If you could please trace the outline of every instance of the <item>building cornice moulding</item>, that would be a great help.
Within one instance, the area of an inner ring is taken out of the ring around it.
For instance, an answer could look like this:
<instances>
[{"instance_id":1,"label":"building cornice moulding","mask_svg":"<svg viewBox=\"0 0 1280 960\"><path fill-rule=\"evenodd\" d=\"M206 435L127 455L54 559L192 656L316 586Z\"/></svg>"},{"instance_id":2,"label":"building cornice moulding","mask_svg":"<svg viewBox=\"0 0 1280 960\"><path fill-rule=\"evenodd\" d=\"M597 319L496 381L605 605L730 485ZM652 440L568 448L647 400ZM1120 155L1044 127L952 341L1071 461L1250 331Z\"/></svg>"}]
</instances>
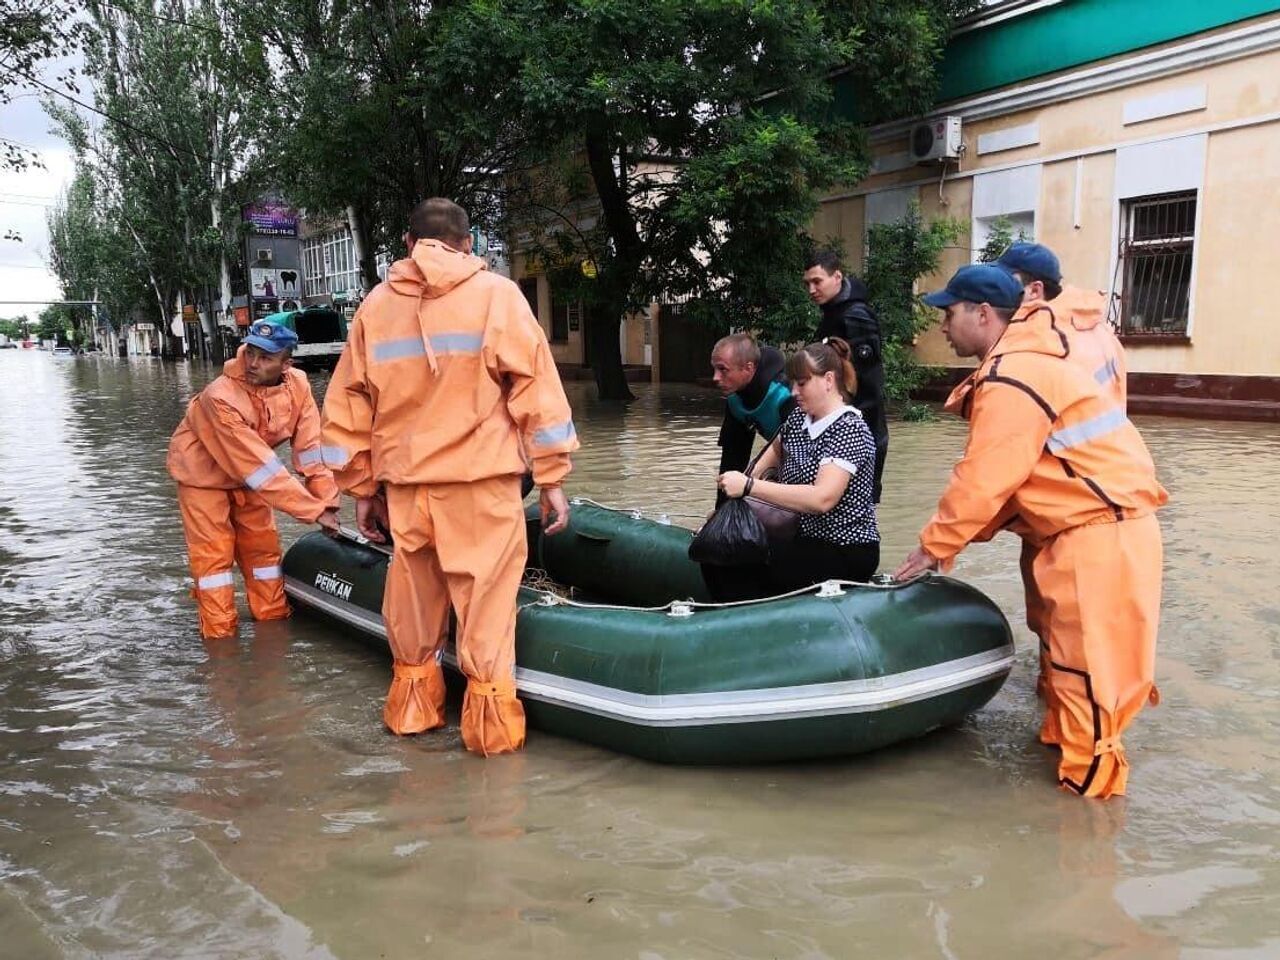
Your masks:
<instances>
[{"instance_id":1,"label":"building cornice moulding","mask_svg":"<svg viewBox=\"0 0 1280 960\"><path fill-rule=\"evenodd\" d=\"M1273 19L1228 32L1201 38L1143 54L1064 74L1043 81L1009 86L995 92L942 104L923 118L896 120L870 128L868 135L873 144L906 136L913 125L921 120L948 115L960 116L966 123L987 119L1124 87L1230 61L1280 48L1280 19Z\"/></svg>"},{"instance_id":2,"label":"building cornice moulding","mask_svg":"<svg viewBox=\"0 0 1280 960\"><path fill-rule=\"evenodd\" d=\"M1003 2L987 2L983 9L958 21L952 31L953 36L989 26L1047 8L1059 5L1066 0L1003 0Z\"/></svg>"}]
</instances>

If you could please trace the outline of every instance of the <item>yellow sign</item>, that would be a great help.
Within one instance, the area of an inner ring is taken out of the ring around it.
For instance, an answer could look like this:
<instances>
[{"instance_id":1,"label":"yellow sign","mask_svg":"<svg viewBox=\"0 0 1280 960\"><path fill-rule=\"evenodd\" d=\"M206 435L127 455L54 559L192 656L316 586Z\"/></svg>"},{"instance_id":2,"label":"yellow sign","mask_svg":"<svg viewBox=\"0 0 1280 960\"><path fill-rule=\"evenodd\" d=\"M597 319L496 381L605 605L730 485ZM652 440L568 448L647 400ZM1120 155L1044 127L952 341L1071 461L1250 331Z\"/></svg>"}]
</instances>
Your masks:
<instances>
[{"instance_id":1,"label":"yellow sign","mask_svg":"<svg viewBox=\"0 0 1280 960\"><path fill-rule=\"evenodd\" d=\"M598 273L597 268L593 260L584 260L581 264L581 271L584 277L591 279L595 279Z\"/></svg>"}]
</instances>

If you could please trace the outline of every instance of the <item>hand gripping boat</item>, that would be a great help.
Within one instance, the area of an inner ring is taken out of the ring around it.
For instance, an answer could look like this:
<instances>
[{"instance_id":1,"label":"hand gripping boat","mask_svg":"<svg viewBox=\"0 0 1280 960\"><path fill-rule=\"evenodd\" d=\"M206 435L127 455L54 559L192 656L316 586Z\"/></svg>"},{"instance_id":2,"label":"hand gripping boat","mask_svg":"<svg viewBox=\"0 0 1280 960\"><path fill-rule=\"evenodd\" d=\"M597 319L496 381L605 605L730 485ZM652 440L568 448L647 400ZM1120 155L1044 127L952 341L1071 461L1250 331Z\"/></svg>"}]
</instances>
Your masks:
<instances>
[{"instance_id":1,"label":"hand gripping boat","mask_svg":"<svg viewBox=\"0 0 1280 960\"><path fill-rule=\"evenodd\" d=\"M997 606L976 589L948 577L930 575L902 584L830 582L780 598L725 605L711 604L697 565L687 559L690 530L575 500L569 528L554 537L542 537L535 517L530 518L530 563L560 587L522 586L517 624L517 685L531 727L650 759L678 763L755 763L846 755L872 750L958 721L991 700L1012 668L1014 649L1009 625ZM385 651L381 605L388 552L350 536L335 540L315 531L298 539L284 559L287 592L297 604L354 628ZM445 651L446 666L454 667L452 650Z\"/></svg>"}]
</instances>

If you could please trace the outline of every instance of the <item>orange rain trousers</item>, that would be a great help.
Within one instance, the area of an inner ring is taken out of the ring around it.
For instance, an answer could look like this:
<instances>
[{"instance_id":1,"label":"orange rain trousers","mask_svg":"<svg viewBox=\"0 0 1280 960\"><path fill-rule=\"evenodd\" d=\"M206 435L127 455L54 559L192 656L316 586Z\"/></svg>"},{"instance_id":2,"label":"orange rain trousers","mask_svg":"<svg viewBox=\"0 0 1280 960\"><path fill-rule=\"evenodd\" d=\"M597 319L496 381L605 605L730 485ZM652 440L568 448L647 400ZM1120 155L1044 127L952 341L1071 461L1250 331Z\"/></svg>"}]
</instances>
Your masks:
<instances>
[{"instance_id":1,"label":"orange rain trousers","mask_svg":"<svg viewBox=\"0 0 1280 960\"><path fill-rule=\"evenodd\" d=\"M1162 542L1157 518L1150 514L1118 522L1099 522L1071 528L1052 538L1034 555L1032 576L1038 590L1040 625L1043 632L1042 656L1047 660L1044 685L1046 716L1041 738L1062 748L1058 780L1064 788L1083 796L1102 798L1124 794L1129 767L1121 741L1121 734L1145 704L1159 702L1153 676L1161 590Z\"/></svg>"},{"instance_id":2,"label":"orange rain trousers","mask_svg":"<svg viewBox=\"0 0 1280 960\"><path fill-rule=\"evenodd\" d=\"M458 483L385 486L394 547L384 592L383 614L393 658L393 677L384 710L384 723L395 734L408 735L444 725L445 689L441 664L451 605L457 617L457 653L459 669L468 678L461 719L463 741L467 749L487 756L519 750L525 742L525 714L515 694L515 629L517 593L528 554L519 476L509 475Z\"/></svg>"},{"instance_id":3,"label":"orange rain trousers","mask_svg":"<svg viewBox=\"0 0 1280 960\"><path fill-rule=\"evenodd\" d=\"M178 499L187 546L202 637L211 639L235 636L237 629L232 570L233 562L239 565L244 579L250 610L255 621L287 618L292 613L285 597L281 567L282 556L273 511L260 495L245 489L211 489L178 484Z\"/></svg>"}]
</instances>

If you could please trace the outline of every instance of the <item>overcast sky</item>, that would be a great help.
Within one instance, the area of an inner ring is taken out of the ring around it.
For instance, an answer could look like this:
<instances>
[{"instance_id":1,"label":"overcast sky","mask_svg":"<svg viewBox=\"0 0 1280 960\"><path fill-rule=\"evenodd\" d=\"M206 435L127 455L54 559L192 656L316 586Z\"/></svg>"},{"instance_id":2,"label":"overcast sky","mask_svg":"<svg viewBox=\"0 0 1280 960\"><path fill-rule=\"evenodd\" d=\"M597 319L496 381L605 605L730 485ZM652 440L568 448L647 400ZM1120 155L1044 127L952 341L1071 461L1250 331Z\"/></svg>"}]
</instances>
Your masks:
<instances>
[{"instance_id":1,"label":"overcast sky","mask_svg":"<svg viewBox=\"0 0 1280 960\"><path fill-rule=\"evenodd\" d=\"M47 269L48 235L45 221L49 206L69 182L73 174L71 157L65 143L49 133L50 123L35 96L24 93L10 103L0 105L0 135L38 151L47 169L30 169L22 173L0 172L0 238L10 228L21 235L21 242L0 239L0 298L7 300L38 300L55 299L61 296L57 280ZM0 317L11 317L23 314L37 315L44 307L0 302ZM56 85L55 69L45 69L41 77L45 82Z\"/></svg>"}]
</instances>

